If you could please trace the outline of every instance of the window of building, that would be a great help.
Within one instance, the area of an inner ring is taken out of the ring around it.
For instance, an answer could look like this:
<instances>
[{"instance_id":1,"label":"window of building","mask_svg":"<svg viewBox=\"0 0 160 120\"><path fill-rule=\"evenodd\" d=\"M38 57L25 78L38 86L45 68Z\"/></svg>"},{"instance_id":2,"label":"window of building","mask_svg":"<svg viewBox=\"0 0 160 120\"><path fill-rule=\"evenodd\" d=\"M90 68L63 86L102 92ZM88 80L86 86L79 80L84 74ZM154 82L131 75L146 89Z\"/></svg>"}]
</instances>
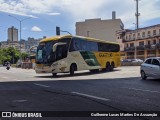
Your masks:
<instances>
[{"instance_id":1,"label":"window of building","mask_svg":"<svg viewBox=\"0 0 160 120\"><path fill-rule=\"evenodd\" d=\"M156 30L153 30L153 35L156 35Z\"/></svg>"},{"instance_id":2,"label":"window of building","mask_svg":"<svg viewBox=\"0 0 160 120\"><path fill-rule=\"evenodd\" d=\"M128 40L128 36L126 36L126 40Z\"/></svg>"},{"instance_id":3,"label":"window of building","mask_svg":"<svg viewBox=\"0 0 160 120\"><path fill-rule=\"evenodd\" d=\"M160 44L160 40L159 38L159 42Z\"/></svg>"},{"instance_id":4,"label":"window of building","mask_svg":"<svg viewBox=\"0 0 160 120\"><path fill-rule=\"evenodd\" d=\"M153 44L156 44L156 40L153 40Z\"/></svg>"},{"instance_id":5,"label":"window of building","mask_svg":"<svg viewBox=\"0 0 160 120\"><path fill-rule=\"evenodd\" d=\"M142 35L142 37L145 37L145 32L143 32Z\"/></svg>"},{"instance_id":6,"label":"window of building","mask_svg":"<svg viewBox=\"0 0 160 120\"><path fill-rule=\"evenodd\" d=\"M160 33L160 28L159 30L159 35Z\"/></svg>"},{"instance_id":7,"label":"window of building","mask_svg":"<svg viewBox=\"0 0 160 120\"><path fill-rule=\"evenodd\" d=\"M149 30L148 32L148 36L150 36L151 32Z\"/></svg>"},{"instance_id":8,"label":"window of building","mask_svg":"<svg viewBox=\"0 0 160 120\"><path fill-rule=\"evenodd\" d=\"M129 40L131 40L131 35L129 35Z\"/></svg>"},{"instance_id":9,"label":"window of building","mask_svg":"<svg viewBox=\"0 0 160 120\"><path fill-rule=\"evenodd\" d=\"M148 41L148 45L150 45L150 41Z\"/></svg>"},{"instance_id":10,"label":"window of building","mask_svg":"<svg viewBox=\"0 0 160 120\"><path fill-rule=\"evenodd\" d=\"M135 34L133 34L133 39L135 39Z\"/></svg>"},{"instance_id":11,"label":"window of building","mask_svg":"<svg viewBox=\"0 0 160 120\"><path fill-rule=\"evenodd\" d=\"M134 47L134 43L130 43L130 47Z\"/></svg>"},{"instance_id":12,"label":"window of building","mask_svg":"<svg viewBox=\"0 0 160 120\"><path fill-rule=\"evenodd\" d=\"M139 46L144 46L144 41L140 42L139 41Z\"/></svg>"},{"instance_id":13,"label":"window of building","mask_svg":"<svg viewBox=\"0 0 160 120\"><path fill-rule=\"evenodd\" d=\"M129 47L127 43L126 45L128 47Z\"/></svg>"},{"instance_id":14,"label":"window of building","mask_svg":"<svg viewBox=\"0 0 160 120\"><path fill-rule=\"evenodd\" d=\"M138 37L140 37L140 33L138 33Z\"/></svg>"},{"instance_id":15,"label":"window of building","mask_svg":"<svg viewBox=\"0 0 160 120\"><path fill-rule=\"evenodd\" d=\"M144 55L144 51L139 51L138 50L137 55Z\"/></svg>"}]
</instances>

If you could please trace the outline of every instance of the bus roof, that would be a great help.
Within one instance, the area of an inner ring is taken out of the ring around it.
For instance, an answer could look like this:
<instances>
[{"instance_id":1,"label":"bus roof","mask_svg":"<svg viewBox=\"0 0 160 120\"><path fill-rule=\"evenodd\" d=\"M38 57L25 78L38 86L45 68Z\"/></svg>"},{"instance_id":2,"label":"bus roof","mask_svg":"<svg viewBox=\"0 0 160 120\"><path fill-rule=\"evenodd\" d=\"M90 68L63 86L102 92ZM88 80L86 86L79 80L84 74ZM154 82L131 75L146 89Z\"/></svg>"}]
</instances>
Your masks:
<instances>
[{"instance_id":1,"label":"bus roof","mask_svg":"<svg viewBox=\"0 0 160 120\"><path fill-rule=\"evenodd\" d=\"M39 41L41 42L45 42L57 40L64 38L71 38L71 35L64 35L62 36L56 36L42 39L42 40Z\"/></svg>"},{"instance_id":2,"label":"bus roof","mask_svg":"<svg viewBox=\"0 0 160 120\"><path fill-rule=\"evenodd\" d=\"M87 39L89 41L99 42L106 43L115 44L119 44L115 42L112 42L104 40L94 38L81 36L75 36L67 35L63 35L61 36L57 36L46 38L41 40L40 42L46 42L58 40L64 38L73 38L71 37L78 38Z\"/></svg>"}]
</instances>

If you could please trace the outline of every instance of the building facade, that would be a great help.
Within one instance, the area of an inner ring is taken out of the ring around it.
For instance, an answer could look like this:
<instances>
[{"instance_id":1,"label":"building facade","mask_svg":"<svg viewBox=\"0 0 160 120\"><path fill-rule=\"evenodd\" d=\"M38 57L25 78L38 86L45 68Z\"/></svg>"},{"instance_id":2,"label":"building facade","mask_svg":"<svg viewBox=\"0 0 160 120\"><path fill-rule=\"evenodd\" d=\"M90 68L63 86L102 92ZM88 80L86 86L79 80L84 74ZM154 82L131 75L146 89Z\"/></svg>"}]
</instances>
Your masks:
<instances>
[{"instance_id":1,"label":"building facade","mask_svg":"<svg viewBox=\"0 0 160 120\"><path fill-rule=\"evenodd\" d=\"M29 52L31 47L35 46L39 46L38 45L40 41L41 40L47 37L45 36L43 36L43 38L36 39L32 37L28 37L28 39L25 43L25 49L28 53Z\"/></svg>"},{"instance_id":2,"label":"building facade","mask_svg":"<svg viewBox=\"0 0 160 120\"><path fill-rule=\"evenodd\" d=\"M10 27L12 28L8 28L8 40L6 40L10 43L11 42L18 42L18 29L14 28L14 26Z\"/></svg>"},{"instance_id":3,"label":"building facade","mask_svg":"<svg viewBox=\"0 0 160 120\"><path fill-rule=\"evenodd\" d=\"M141 28L140 28L137 30L121 30L116 32L117 40L117 41L120 45L121 49L121 53L122 59L134 59L135 57L143 60L149 57L160 57L160 24L152 26ZM136 55L135 53L136 51Z\"/></svg>"},{"instance_id":4,"label":"building facade","mask_svg":"<svg viewBox=\"0 0 160 120\"><path fill-rule=\"evenodd\" d=\"M123 30L124 26L121 20L122 19L116 19L115 17L115 13L112 14L112 19L106 20L101 20L100 18L98 19L90 19L86 20L83 22L76 22L76 35L88 37L92 37L94 38L101 39L109 41L116 42L116 31L121 30Z\"/></svg>"},{"instance_id":5,"label":"building facade","mask_svg":"<svg viewBox=\"0 0 160 120\"><path fill-rule=\"evenodd\" d=\"M3 48L13 47L19 50L20 50L20 47L21 46L21 50L24 50L22 52L26 52L24 51L25 46L22 42L21 45L20 45L20 42L11 42L5 41L1 41L1 44L0 42L1 46L0 47Z\"/></svg>"},{"instance_id":6,"label":"building facade","mask_svg":"<svg viewBox=\"0 0 160 120\"><path fill-rule=\"evenodd\" d=\"M43 38L36 39L32 37L28 37L28 38L27 40L21 39L19 42L18 39L18 29L17 29L13 26L10 28L8 28L8 39L5 41L1 41L0 44L0 48L4 48L13 47L19 50L23 53L24 52L28 52L28 53L30 52L30 48L33 46L37 46L38 45L40 40L46 38L46 36L43 36Z\"/></svg>"}]
</instances>

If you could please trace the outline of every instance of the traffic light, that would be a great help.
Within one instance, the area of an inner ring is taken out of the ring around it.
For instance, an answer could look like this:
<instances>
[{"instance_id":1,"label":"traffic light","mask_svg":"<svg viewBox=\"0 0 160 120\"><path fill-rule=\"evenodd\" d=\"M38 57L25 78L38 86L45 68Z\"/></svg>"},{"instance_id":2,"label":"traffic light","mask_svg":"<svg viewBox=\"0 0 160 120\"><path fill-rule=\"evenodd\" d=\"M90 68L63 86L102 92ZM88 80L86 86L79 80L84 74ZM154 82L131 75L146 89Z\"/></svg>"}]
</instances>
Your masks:
<instances>
[{"instance_id":1,"label":"traffic light","mask_svg":"<svg viewBox=\"0 0 160 120\"><path fill-rule=\"evenodd\" d=\"M60 27L57 27L56 25L56 35L60 35Z\"/></svg>"}]
</instances>

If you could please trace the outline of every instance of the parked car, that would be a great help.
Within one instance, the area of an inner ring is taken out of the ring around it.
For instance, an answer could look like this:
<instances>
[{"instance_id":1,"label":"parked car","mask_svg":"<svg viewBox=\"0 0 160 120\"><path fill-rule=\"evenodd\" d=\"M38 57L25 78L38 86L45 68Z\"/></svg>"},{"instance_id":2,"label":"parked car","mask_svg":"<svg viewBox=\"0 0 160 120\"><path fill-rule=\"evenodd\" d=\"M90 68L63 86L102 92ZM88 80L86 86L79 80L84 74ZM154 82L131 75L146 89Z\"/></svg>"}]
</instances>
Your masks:
<instances>
[{"instance_id":1,"label":"parked car","mask_svg":"<svg viewBox=\"0 0 160 120\"><path fill-rule=\"evenodd\" d=\"M132 59L125 59L123 60L121 61L123 62L132 62Z\"/></svg>"},{"instance_id":2,"label":"parked car","mask_svg":"<svg viewBox=\"0 0 160 120\"><path fill-rule=\"evenodd\" d=\"M143 62L143 60L139 59L132 59L132 62Z\"/></svg>"},{"instance_id":3,"label":"parked car","mask_svg":"<svg viewBox=\"0 0 160 120\"><path fill-rule=\"evenodd\" d=\"M149 77L160 78L160 57L153 57L151 58L147 58L141 65L140 69L141 77L143 80L147 79L147 77Z\"/></svg>"}]
</instances>

